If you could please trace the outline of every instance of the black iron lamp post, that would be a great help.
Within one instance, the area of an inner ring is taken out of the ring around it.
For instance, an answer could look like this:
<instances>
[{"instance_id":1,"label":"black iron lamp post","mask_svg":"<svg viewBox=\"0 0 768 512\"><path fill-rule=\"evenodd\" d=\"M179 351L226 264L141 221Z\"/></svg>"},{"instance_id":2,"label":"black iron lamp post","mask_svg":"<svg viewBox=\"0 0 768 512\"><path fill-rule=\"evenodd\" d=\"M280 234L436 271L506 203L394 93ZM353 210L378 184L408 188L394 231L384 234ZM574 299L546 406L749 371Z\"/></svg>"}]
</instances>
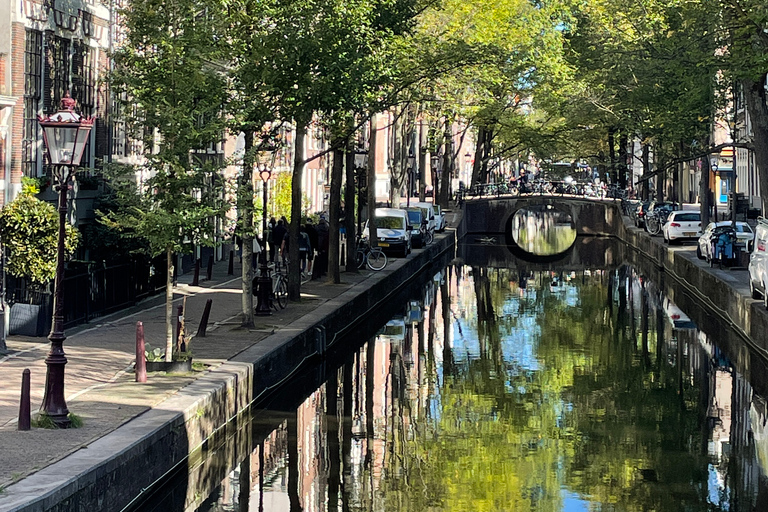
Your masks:
<instances>
[{"instance_id":1,"label":"black iron lamp post","mask_svg":"<svg viewBox=\"0 0 768 512\"><path fill-rule=\"evenodd\" d=\"M264 164L259 172L263 185L262 228L264 246L261 251L260 258L260 274L257 280L258 289L257 300L256 315L263 316L271 315L271 311L269 302L272 291L272 280L269 274L269 270L267 260L266 235L267 231L267 217L268 185L271 175L271 169Z\"/></svg>"},{"instance_id":2,"label":"black iron lamp post","mask_svg":"<svg viewBox=\"0 0 768 512\"><path fill-rule=\"evenodd\" d=\"M413 176L415 169L415 157L411 154L407 157L408 164L407 173L408 171L407 180L407 193L406 202L408 208L410 205L410 198L412 194L413 190Z\"/></svg>"},{"instance_id":3,"label":"black iron lamp post","mask_svg":"<svg viewBox=\"0 0 768 512\"><path fill-rule=\"evenodd\" d=\"M364 149L358 149L355 153L355 168L356 172L358 196L357 201L357 235L362 237L361 216L365 186L367 182L367 173L368 151Z\"/></svg>"},{"instance_id":4,"label":"black iron lamp post","mask_svg":"<svg viewBox=\"0 0 768 512\"><path fill-rule=\"evenodd\" d=\"M63 342L66 338L64 331L63 289L67 203L67 197L70 179L79 165L94 121L94 117L84 118L74 112L75 102L67 93L63 99L61 110L45 118L39 117L49 160L54 169L54 175L58 182L58 199L59 225L57 247L57 261L54 285L54 300L52 328L48 338L51 343L51 349L45 361L47 366L45 393L40 412L50 417L58 428L68 428L70 424L69 414L64 395L64 377L67 360L63 348Z\"/></svg>"}]
</instances>

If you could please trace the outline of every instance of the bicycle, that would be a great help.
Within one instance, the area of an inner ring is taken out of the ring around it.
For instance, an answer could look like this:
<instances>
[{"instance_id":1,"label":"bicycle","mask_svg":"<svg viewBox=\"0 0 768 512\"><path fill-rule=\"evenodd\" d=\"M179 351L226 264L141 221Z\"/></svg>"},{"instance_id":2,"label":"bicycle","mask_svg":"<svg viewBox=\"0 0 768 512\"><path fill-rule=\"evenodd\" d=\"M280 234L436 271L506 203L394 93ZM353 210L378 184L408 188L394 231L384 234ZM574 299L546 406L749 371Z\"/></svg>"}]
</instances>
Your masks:
<instances>
[{"instance_id":1,"label":"bicycle","mask_svg":"<svg viewBox=\"0 0 768 512\"><path fill-rule=\"evenodd\" d=\"M432 243L434 239L434 235L432 231L428 229L428 225L426 221L422 221L420 228L421 233L424 246L428 245Z\"/></svg>"},{"instance_id":2,"label":"bicycle","mask_svg":"<svg viewBox=\"0 0 768 512\"><path fill-rule=\"evenodd\" d=\"M357 245L356 262L357 260L357 268L361 269L365 266L374 271L380 271L388 264L388 258L381 248L377 247L371 247L368 243L367 239L359 239Z\"/></svg>"},{"instance_id":3,"label":"bicycle","mask_svg":"<svg viewBox=\"0 0 768 512\"><path fill-rule=\"evenodd\" d=\"M275 265L274 276L275 277L272 288L272 292L270 295L270 305L277 311L280 309L286 309L288 295L287 284L287 276L282 271L280 266L277 262Z\"/></svg>"}]
</instances>

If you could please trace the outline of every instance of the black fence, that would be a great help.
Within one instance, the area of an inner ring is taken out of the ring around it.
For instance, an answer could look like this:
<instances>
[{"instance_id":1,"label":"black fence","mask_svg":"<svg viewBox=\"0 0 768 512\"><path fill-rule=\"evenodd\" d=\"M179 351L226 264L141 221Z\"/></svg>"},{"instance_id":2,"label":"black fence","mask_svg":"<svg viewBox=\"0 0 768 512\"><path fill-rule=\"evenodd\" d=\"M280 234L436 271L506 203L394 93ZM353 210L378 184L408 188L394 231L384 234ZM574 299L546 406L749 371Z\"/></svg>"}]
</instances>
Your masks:
<instances>
[{"instance_id":1,"label":"black fence","mask_svg":"<svg viewBox=\"0 0 768 512\"><path fill-rule=\"evenodd\" d=\"M134 305L142 299L164 291L166 284L166 268L165 255L152 260L133 260L129 262L110 264L84 263L70 263L65 272L63 287L64 327L67 328L88 322L118 310ZM44 289L31 286L25 279L17 279L9 275L6 282L6 299L9 304L21 303L41 306L39 315L46 315L41 330L50 331L53 306L52 285Z\"/></svg>"}]
</instances>

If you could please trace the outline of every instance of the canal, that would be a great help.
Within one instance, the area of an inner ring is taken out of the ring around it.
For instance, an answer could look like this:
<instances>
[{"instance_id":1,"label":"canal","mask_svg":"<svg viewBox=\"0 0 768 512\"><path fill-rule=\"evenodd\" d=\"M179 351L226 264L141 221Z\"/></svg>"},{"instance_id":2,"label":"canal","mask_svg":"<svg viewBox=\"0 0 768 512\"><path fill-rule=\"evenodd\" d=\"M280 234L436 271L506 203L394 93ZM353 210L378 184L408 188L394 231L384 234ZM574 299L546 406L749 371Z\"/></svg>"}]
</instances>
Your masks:
<instances>
[{"instance_id":1,"label":"canal","mask_svg":"<svg viewBox=\"0 0 768 512\"><path fill-rule=\"evenodd\" d=\"M362 326L345 340L336 340L325 361L313 361L254 406L251 415L227 426L184 464L126 509L133 511L591 511L768 511L765 359L749 351L737 334L648 269L615 240L581 238L565 256L550 259L514 257L515 251L482 237L460 246L457 258L386 313L390 320Z\"/></svg>"}]
</instances>

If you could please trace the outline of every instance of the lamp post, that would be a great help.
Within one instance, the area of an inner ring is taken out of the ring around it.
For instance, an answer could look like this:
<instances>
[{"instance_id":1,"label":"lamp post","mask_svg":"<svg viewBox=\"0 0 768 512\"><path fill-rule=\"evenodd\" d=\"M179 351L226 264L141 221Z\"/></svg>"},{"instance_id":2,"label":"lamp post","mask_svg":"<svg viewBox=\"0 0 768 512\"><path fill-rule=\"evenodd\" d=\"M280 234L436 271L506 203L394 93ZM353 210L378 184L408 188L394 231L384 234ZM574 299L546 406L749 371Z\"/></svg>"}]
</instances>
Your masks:
<instances>
[{"instance_id":1,"label":"lamp post","mask_svg":"<svg viewBox=\"0 0 768 512\"><path fill-rule=\"evenodd\" d=\"M68 428L70 424L69 414L64 395L64 377L67 360L63 348L63 343L66 338L64 331L63 289L67 203L67 193L69 189L69 182L79 164L94 121L93 116L86 119L74 112L75 102L67 93L62 100L62 108L56 113L44 118L37 118L43 130L44 141L49 161L54 169L54 175L58 182L58 200L59 224L57 246L57 260L54 287L54 300L52 328L48 338L51 343L51 349L45 361L47 367L45 391L42 405L40 411L51 418L55 425L60 428Z\"/></svg>"},{"instance_id":2,"label":"lamp post","mask_svg":"<svg viewBox=\"0 0 768 512\"><path fill-rule=\"evenodd\" d=\"M261 251L260 258L260 274L257 280L258 289L257 298L257 305L255 310L255 314L261 316L266 316L271 315L271 311L269 302L272 291L272 283L267 262L266 236L267 230L267 212L268 190L268 183L271 176L271 169L265 165L262 165L259 174L263 184L262 225L262 229L264 246Z\"/></svg>"},{"instance_id":3,"label":"lamp post","mask_svg":"<svg viewBox=\"0 0 768 512\"><path fill-rule=\"evenodd\" d=\"M407 170L408 174L407 179L407 195L406 199L407 207L411 206L410 205L410 198L412 194L413 181L413 174L415 166L415 157L411 154L407 158L408 164Z\"/></svg>"},{"instance_id":4,"label":"lamp post","mask_svg":"<svg viewBox=\"0 0 768 512\"><path fill-rule=\"evenodd\" d=\"M356 173L358 194L357 203L357 212L356 216L357 220L357 235L362 237L361 216L362 212L363 194L367 180L367 175L368 151L365 149L359 149L355 151L355 167Z\"/></svg>"}]
</instances>

